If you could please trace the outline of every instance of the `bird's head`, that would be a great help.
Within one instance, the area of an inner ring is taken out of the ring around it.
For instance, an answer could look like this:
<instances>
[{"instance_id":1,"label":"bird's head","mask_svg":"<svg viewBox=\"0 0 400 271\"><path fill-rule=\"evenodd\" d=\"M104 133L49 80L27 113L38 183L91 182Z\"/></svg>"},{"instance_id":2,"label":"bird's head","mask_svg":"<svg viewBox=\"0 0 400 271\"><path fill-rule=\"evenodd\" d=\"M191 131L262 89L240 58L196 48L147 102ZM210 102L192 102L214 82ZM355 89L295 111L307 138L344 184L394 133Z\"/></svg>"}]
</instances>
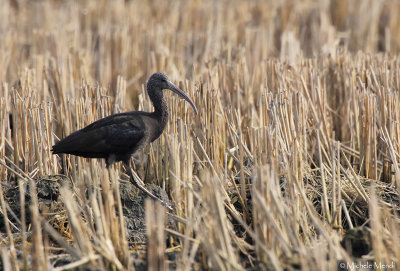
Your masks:
<instances>
[{"instance_id":1,"label":"bird's head","mask_svg":"<svg viewBox=\"0 0 400 271\"><path fill-rule=\"evenodd\" d=\"M159 72L157 72L150 76L147 83L148 88L156 88L161 90L165 89L169 89L171 83L169 80L167 75L163 73Z\"/></svg>"},{"instance_id":2,"label":"bird's head","mask_svg":"<svg viewBox=\"0 0 400 271\"><path fill-rule=\"evenodd\" d=\"M164 89L168 89L172 91L180 96L188 102L193 108L196 114L198 114L198 111L192 100L180 89L171 82L168 78L166 74L159 72L157 72L150 76L147 83L147 89L150 90L157 90L161 91Z\"/></svg>"}]
</instances>

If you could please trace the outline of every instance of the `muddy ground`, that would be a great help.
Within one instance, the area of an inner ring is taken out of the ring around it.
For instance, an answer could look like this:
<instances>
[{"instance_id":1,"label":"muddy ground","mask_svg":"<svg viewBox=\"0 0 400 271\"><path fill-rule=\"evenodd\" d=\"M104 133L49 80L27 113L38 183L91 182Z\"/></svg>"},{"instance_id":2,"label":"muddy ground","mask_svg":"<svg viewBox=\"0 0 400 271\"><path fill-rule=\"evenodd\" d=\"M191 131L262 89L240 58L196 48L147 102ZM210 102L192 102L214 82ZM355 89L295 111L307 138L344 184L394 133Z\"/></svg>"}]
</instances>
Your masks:
<instances>
[{"instance_id":1,"label":"muddy ground","mask_svg":"<svg viewBox=\"0 0 400 271\"><path fill-rule=\"evenodd\" d=\"M146 242L145 211L144 204L146 195L129 182L120 183L120 192L123 209L123 214L127 228L128 243L132 253L133 260L136 270L147 270L145 248ZM60 187L64 185L72 187L72 183L70 179L64 175L59 174L57 175L45 176L35 179L37 191L39 210L49 223L59 232L68 232L68 222L64 206L60 196ZM342 245L350 254L358 258L370 253L372 249L368 227L357 227L348 231L343 235ZM16 225L21 225L21 214L20 191L16 182L11 181L6 183L2 183L5 200L8 205L8 216L10 221ZM150 184L146 187L155 195L172 206L172 202L169 199L166 192L158 186ZM63 257L55 257L49 260L54 267L61 266L72 262L75 260L63 251L62 252ZM26 222L27 228L31 223L31 219L29 207L32 200L28 192L25 195L25 204ZM292 259L288 259L288 265L294 270L301 270L300 260L295 257ZM7 237L3 217L0 218L0 236L3 241L0 243L7 242ZM235 232L239 236L244 236L244 229L232 220ZM166 255L171 264L174 262L177 253L173 252ZM20 233L15 233L14 237L17 247L22 247L18 243ZM94 270L89 266L81 266L78 270ZM257 265L258 267L263 266L262 269L271 270L266 265ZM170 218L168 227L174 227L173 222ZM60 219L59 213L63 213L64 220ZM28 243L32 239L28 232ZM22 254L18 250L18 256L22 258ZM247 201L251 202L250 193ZM55 247L59 246L54 242ZM25 189L29 191L29 186Z\"/></svg>"},{"instance_id":2,"label":"muddy ground","mask_svg":"<svg viewBox=\"0 0 400 271\"><path fill-rule=\"evenodd\" d=\"M126 223L127 229L128 242L130 249L136 248L138 252L133 254L135 266L137 270L146 270L145 253L146 236L145 221L145 213L144 202L146 197L144 193L138 189L130 182L120 183L120 192L124 218ZM60 221L60 216L56 216L65 211L64 205L61 200L60 193L60 187L64 185L73 186L71 181L66 175L56 174L58 175L45 176L35 179L37 191L39 210L49 223L59 231L65 230L68 226L68 221ZM21 212L20 193L18 184L12 181L3 184L3 188L5 200L8 205L8 217L10 221L16 225L21 225ZM160 198L165 202L172 204L169 199L166 192L162 188L151 184L146 186L153 194ZM32 199L29 193L29 188L27 186L25 196L25 202L26 224L28 228L31 223L31 216L29 207ZM73 261L72 257L66 256L62 258L55 257L52 263L54 267L64 265ZM1 238L6 238L6 231L3 217L0 218L0 234ZM21 233L15 233L16 240L20 240L17 235ZM30 240L30 236L28 232L28 241Z\"/></svg>"}]
</instances>

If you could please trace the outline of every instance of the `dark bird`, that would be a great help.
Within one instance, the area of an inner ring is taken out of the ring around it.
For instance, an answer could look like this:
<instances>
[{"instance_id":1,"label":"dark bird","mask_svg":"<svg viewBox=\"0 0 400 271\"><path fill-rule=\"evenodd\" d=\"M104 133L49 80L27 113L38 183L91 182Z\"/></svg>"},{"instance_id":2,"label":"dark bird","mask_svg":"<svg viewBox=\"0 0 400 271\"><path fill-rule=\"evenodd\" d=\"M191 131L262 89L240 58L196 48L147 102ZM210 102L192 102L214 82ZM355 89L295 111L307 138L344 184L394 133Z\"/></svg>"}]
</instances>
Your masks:
<instances>
[{"instance_id":1,"label":"dark bird","mask_svg":"<svg viewBox=\"0 0 400 271\"><path fill-rule=\"evenodd\" d=\"M82 129L74 132L54 145L52 149L53 154L60 154L62 153L75 155L88 158L104 158L106 162L107 168L115 162L121 161L133 172L129 165L131 156L159 137L162 133L167 123L168 117L168 108L167 103L163 96L163 90L168 89L179 95L191 105L198 115L197 109L192 100L181 90L172 83L164 73L158 72L150 76L147 83L147 93L154 107L154 112L133 111L111 115L96 121ZM143 190L136 181L136 185ZM151 194L152 198L156 197ZM144 191L148 194L150 192Z\"/></svg>"}]
</instances>

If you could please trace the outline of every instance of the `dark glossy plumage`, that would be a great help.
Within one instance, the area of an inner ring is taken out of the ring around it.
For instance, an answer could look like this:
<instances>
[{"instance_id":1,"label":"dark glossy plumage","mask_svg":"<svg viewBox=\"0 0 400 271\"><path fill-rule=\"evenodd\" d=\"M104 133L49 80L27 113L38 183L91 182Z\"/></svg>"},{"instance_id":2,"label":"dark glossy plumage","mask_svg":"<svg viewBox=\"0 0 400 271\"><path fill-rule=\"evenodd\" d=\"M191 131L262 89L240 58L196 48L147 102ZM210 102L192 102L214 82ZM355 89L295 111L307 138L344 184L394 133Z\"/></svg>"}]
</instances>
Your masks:
<instances>
[{"instance_id":1,"label":"dark glossy plumage","mask_svg":"<svg viewBox=\"0 0 400 271\"><path fill-rule=\"evenodd\" d=\"M115 162L121 161L128 165L131 156L136 152L159 137L162 133L166 125L168 118L168 109L167 104L163 96L163 89L169 89L178 94L190 103L197 114L197 109L192 101L182 91L169 81L166 75L162 73L155 73L149 79L147 83L147 91L155 109L154 112L132 111L108 116L93 123L80 130L74 132L51 147L54 154L66 153L89 158L105 158L107 167Z\"/></svg>"}]
</instances>

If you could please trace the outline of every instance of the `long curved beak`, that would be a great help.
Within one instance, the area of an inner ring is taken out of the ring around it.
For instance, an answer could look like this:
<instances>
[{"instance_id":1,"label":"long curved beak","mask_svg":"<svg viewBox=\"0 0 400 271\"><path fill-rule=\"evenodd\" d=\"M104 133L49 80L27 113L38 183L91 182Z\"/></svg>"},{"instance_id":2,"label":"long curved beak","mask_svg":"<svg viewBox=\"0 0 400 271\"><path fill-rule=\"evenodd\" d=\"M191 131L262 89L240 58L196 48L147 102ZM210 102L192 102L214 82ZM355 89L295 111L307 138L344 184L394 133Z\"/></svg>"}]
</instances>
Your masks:
<instances>
[{"instance_id":1,"label":"long curved beak","mask_svg":"<svg viewBox=\"0 0 400 271\"><path fill-rule=\"evenodd\" d=\"M169 89L180 96L188 102L193 108L197 116L198 112L198 111L194 103L193 102L182 90L175 86L172 82L168 81Z\"/></svg>"}]
</instances>

